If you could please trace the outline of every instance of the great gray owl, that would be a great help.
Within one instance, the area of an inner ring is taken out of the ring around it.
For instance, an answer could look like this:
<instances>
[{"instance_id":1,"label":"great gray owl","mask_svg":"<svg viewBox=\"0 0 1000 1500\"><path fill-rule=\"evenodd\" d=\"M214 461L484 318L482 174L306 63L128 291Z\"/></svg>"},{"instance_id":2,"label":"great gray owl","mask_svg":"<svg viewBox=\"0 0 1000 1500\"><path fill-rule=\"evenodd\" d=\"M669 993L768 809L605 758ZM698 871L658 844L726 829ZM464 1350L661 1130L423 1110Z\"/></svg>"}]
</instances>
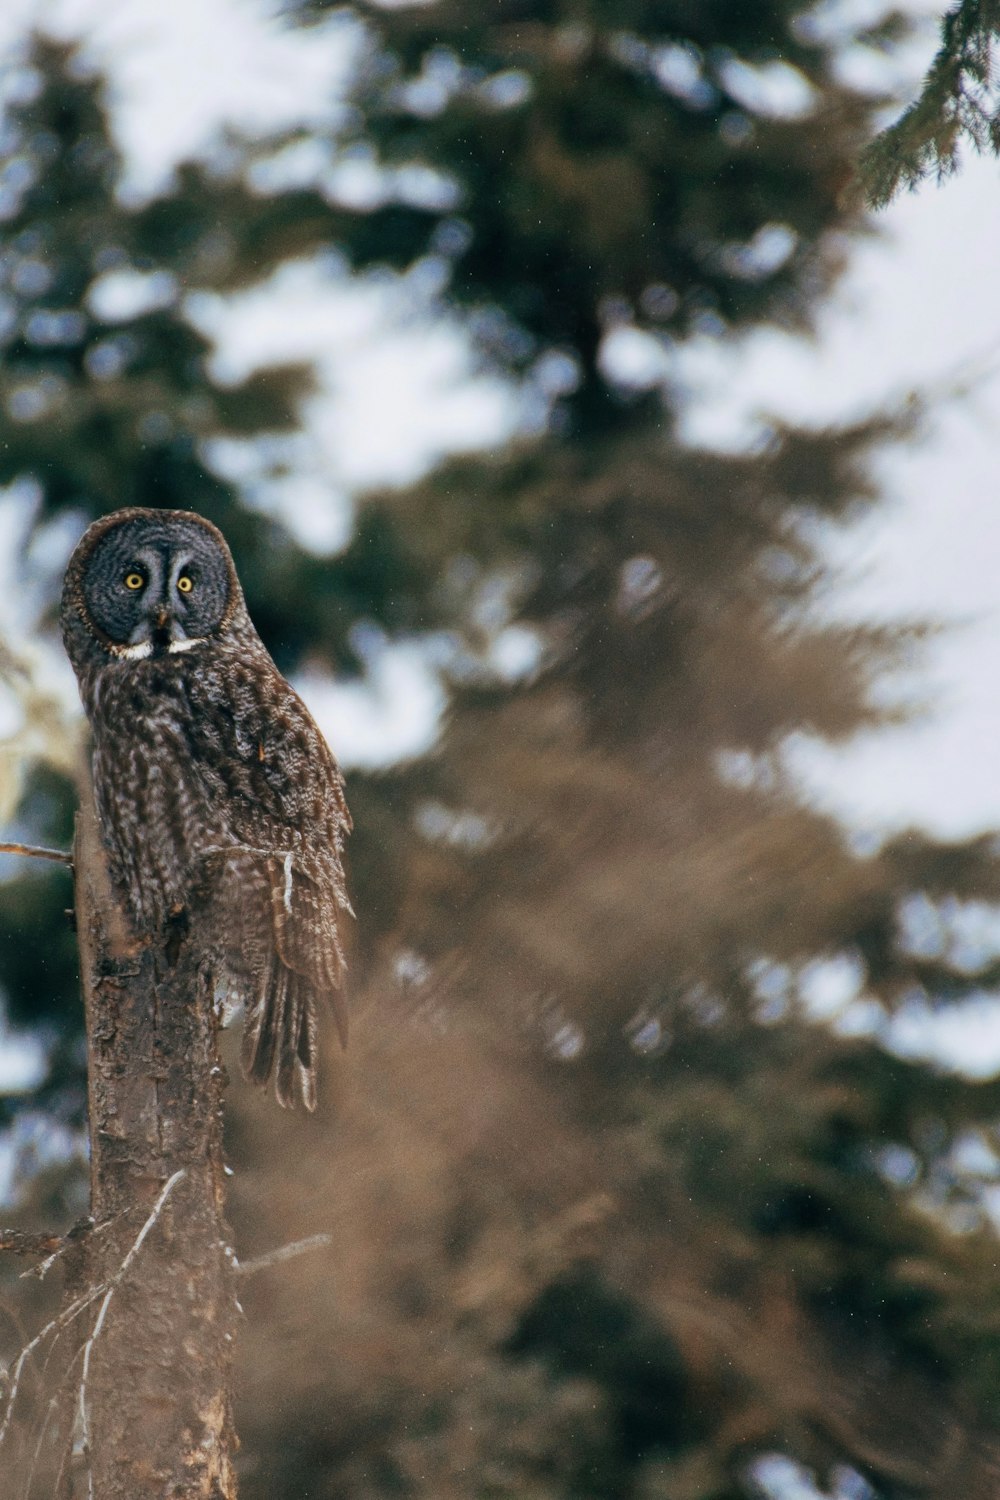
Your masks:
<instances>
[{"instance_id":1,"label":"great gray owl","mask_svg":"<svg viewBox=\"0 0 1000 1500\"><path fill-rule=\"evenodd\" d=\"M98 818L113 880L139 937L166 940L171 931L187 926L217 984L245 1004L242 1064L247 1075L265 1086L272 1076L282 1105L301 1098L310 1110L316 1102L317 1010L322 997L331 998L342 1042L346 1036L339 915L349 910L341 858L344 837L351 827L341 775L324 739L300 698L280 675L251 622L228 547L216 527L191 512L129 508L101 518L88 528L69 561L62 598L61 627L93 734L93 778Z\"/></svg>"}]
</instances>

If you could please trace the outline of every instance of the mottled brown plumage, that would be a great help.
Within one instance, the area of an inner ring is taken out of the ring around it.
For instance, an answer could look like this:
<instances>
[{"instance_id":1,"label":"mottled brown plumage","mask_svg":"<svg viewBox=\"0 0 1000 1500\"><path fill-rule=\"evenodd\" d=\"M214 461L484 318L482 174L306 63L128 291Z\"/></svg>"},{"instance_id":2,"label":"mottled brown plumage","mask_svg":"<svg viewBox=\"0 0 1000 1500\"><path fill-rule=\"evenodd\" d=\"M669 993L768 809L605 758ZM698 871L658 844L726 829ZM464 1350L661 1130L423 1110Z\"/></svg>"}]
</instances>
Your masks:
<instances>
[{"instance_id":1,"label":"mottled brown plumage","mask_svg":"<svg viewBox=\"0 0 1000 1500\"><path fill-rule=\"evenodd\" d=\"M138 936L167 940L172 929L189 929L220 989L245 1003L243 1063L247 1075L264 1085L273 1077L278 1101L315 1107L318 1004L324 996L332 1002L341 1040L346 1040L340 913L348 910L341 855L351 825L337 764L307 709L276 668L250 620L228 548L217 528L191 512L122 509L92 524L79 543L67 569L61 613L63 635L93 732L93 774L97 811L114 879Z\"/></svg>"}]
</instances>

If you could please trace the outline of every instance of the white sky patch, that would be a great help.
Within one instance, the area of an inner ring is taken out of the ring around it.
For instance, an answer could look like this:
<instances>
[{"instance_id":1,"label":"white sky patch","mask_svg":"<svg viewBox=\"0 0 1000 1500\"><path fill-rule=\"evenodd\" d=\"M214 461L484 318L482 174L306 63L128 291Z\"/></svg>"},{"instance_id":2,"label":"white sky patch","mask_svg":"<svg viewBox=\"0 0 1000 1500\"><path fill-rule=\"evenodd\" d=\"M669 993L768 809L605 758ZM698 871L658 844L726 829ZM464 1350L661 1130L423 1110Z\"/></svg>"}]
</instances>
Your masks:
<instances>
[{"instance_id":1,"label":"white sky patch","mask_svg":"<svg viewBox=\"0 0 1000 1500\"><path fill-rule=\"evenodd\" d=\"M352 58L352 29L336 17L323 29L343 33L343 46L330 46L307 29L293 27L280 17L280 7L257 0L172 0L169 6L145 0L4 0L0 21L0 47L19 41L32 26L64 39L85 39L84 58L110 74L116 110L116 128L129 155L125 192L143 196L164 186L178 161L202 154L223 126L256 135L300 124L336 121L341 115L343 89Z\"/></svg>"},{"instance_id":2,"label":"white sky patch","mask_svg":"<svg viewBox=\"0 0 1000 1500\"><path fill-rule=\"evenodd\" d=\"M147 273L128 268L106 272L91 283L86 300L90 311L102 321L111 323L129 321L146 313L172 305L178 294L178 280L170 273L163 270Z\"/></svg>"},{"instance_id":3,"label":"white sky patch","mask_svg":"<svg viewBox=\"0 0 1000 1500\"><path fill-rule=\"evenodd\" d=\"M25 484L15 484L0 490L0 631L9 636L19 637L27 634L37 619L42 601L37 597L31 597L34 591L24 587L19 560L37 498L35 487Z\"/></svg>"},{"instance_id":4,"label":"white sky patch","mask_svg":"<svg viewBox=\"0 0 1000 1500\"><path fill-rule=\"evenodd\" d=\"M506 381L477 371L469 345L456 323L445 320L409 278L381 273L350 285L324 257L284 265L264 284L230 300L202 294L188 301L195 323L217 343L213 366L217 378L233 384L268 362L316 361L319 393L304 404L304 422L327 486L343 496L383 485L411 484L449 452L478 450L502 441L516 429L520 413L519 397Z\"/></svg>"},{"instance_id":5,"label":"white sky patch","mask_svg":"<svg viewBox=\"0 0 1000 1500\"><path fill-rule=\"evenodd\" d=\"M705 78L702 60L691 46L669 43L654 50L652 57L653 71L660 85L668 92L684 100L694 108L704 108L717 97L715 91Z\"/></svg>"},{"instance_id":6,"label":"white sky patch","mask_svg":"<svg viewBox=\"0 0 1000 1500\"><path fill-rule=\"evenodd\" d=\"M862 990L863 970L859 964L853 972L848 961L830 960L808 965L798 980L799 995L811 1017L846 1037L870 1037L898 1057L915 1062L932 1063L940 1069L981 1081L1000 1075L1000 996L990 991L974 991L967 997L938 1007L925 992L916 989L893 1013ZM779 1019L785 1012L779 1003L763 1019Z\"/></svg>"},{"instance_id":7,"label":"white sky patch","mask_svg":"<svg viewBox=\"0 0 1000 1500\"><path fill-rule=\"evenodd\" d=\"M19 1033L12 1031L6 1013L6 1007L0 1004L0 1095L25 1092L38 1086L43 1080L46 1070L46 1048L36 1033Z\"/></svg>"},{"instance_id":8,"label":"white sky patch","mask_svg":"<svg viewBox=\"0 0 1000 1500\"><path fill-rule=\"evenodd\" d=\"M1000 996L990 991L975 990L966 997L937 1007L918 986L893 1013L867 991L865 965L858 954L844 951L806 963L798 972L766 959L757 960L748 969L760 1002L759 1017L766 1023L783 1019L788 1013L792 991L808 1017L845 1037L869 1037L902 1059L933 1063L942 1069L980 1080L1000 1075ZM983 903L949 902L936 925L941 928L937 945L909 941L913 920L904 920L901 936L904 950L922 957L938 957L969 974L990 961L1000 947L1000 911ZM913 906L929 906L925 897L914 896ZM918 924L922 932L928 925L926 911Z\"/></svg>"},{"instance_id":9,"label":"white sky patch","mask_svg":"<svg viewBox=\"0 0 1000 1500\"><path fill-rule=\"evenodd\" d=\"M0 1204L6 1205L14 1202L16 1190L17 1147L12 1135L10 1132L0 1137Z\"/></svg>"},{"instance_id":10,"label":"white sky patch","mask_svg":"<svg viewBox=\"0 0 1000 1500\"><path fill-rule=\"evenodd\" d=\"M514 623L501 629L490 644L486 665L501 680L510 684L529 679L535 675L540 666L543 654L543 643L537 632L529 627Z\"/></svg>"},{"instance_id":11,"label":"white sky patch","mask_svg":"<svg viewBox=\"0 0 1000 1500\"><path fill-rule=\"evenodd\" d=\"M426 753L437 739L448 697L426 647L418 641L387 642L374 640L365 653L365 675L359 680L337 681L316 671L300 674L294 683L342 766L380 770Z\"/></svg>"},{"instance_id":12,"label":"white sky patch","mask_svg":"<svg viewBox=\"0 0 1000 1500\"><path fill-rule=\"evenodd\" d=\"M41 760L57 765L66 773L76 768L79 746L80 703L76 680L60 641L40 628L42 619L58 590L70 548L82 530L71 517L39 528L31 546L25 549L30 523L40 499L36 485L26 481L0 489L0 743L0 824L8 838L24 837L13 822L27 771ZM0 1012L0 1090L4 1085L4 1054L15 1057L18 1067L24 1059L8 1036ZM3 855L0 881L23 872L24 860Z\"/></svg>"},{"instance_id":13,"label":"white sky patch","mask_svg":"<svg viewBox=\"0 0 1000 1500\"><path fill-rule=\"evenodd\" d=\"M961 901L951 895L934 900L926 892L916 891L900 903L897 916L900 945L905 952L918 958L942 959L950 966L971 975L994 963L1000 955L1000 906L983 901Z\"/></svg>"},{"instance_id":14,"label":"white sky patch","mask_svg":"<svg viewBox=\"0 0 1000 1500\"><path fill-rule=\"evenodd\" d=\"M860 994L865 980L865 968L859 957L855 954L845 953L807 963L796 978L799 997L810 1015L819 1020L829 1019L838 1015L856 1000Z\"/></svg>"},{"instance_id":15,"label":"white sky patch","mask_svg":"<svg viewBox=\"0 0 1000 1500\"><path fill-rule=\"evenodd\" d=\"M650 333L631 325L624 324L611 328L602 339L598 354L598 366L606 378L628 388L640 390L653 388L666 380L674 367L674 360L668 345Z\"/></svg>"},{"instance_id":16,"label":"white sky patch","mask_svg":"<svg viewBox=\"0 0 1000 1500\"><path fill-rule=\"evenodd\" d=\"M748 1466L747 1473L761 1500L876 1500L876 1493L856 1471L845 1465L835 1465L829 1476L830 1489L820 1488L816 1476L803 1465L785 1455L777 1453L767 1453L754 1458Z\"/></svg>"},{"instance_id":17,"label":"white sky patch","mask_svg":"<svg viewBox=\"0 0 1000 1500\"><path fill-rule=\"evenodd\" d=\"M761 282L776 274L794 254L798 244L798 236L789 226L777 223L764 224L747 242L725 245L720 254L721 264L730 275L749 282Z\"/></svg>"},{"instance_id":18,"label":"white sky patch","mask_svg":"<svg viewBox=\"0 0 1000 1500\"><path fill-rule=\"evenodd\" d=\"M0 1205L16 1202L19 1188L45 1167L55 1163L64 1163L75 1155L83 1165L87 1158L87 1141L85 1132L77 1131L57 1122L50 1116L29 1112L18 1114L13 1125L0 1136ZM81 1210L86 1206L81 1200Z\"/></svg>"},{"instance_id":19,"label":"white sky patch","mask_svg":"<svg viewBox=\"0 0 1000 1500\"><path fill-rule=\"evenodd\" d=\"M247 505L281 522L307 551L325 557L341 551L349 542L353 529L354 509L342 486L333 483L308 432L295 434L250 439L212 438L201 445L202 458L213 473L238 486Z\"/></svg>"},{"instance_id":20,"label":"white sky patch","mask_svg":"<svg viewBox=\"0 0 1000 1500\"><path fill-rule=\"evenodd\" d=\"M984 993L935 1009L925 997L914 996L880 1030L879 1041L900 1058L935 1063L943 1069L981 1080L1000 1075L1000 999L995 995Z\"/></svg>"},{"instance_id":21,"label":"white sky patch","mask_svg":"<svg viewBox=\"0 0 1000 1500\"><path fill-rule=\"evenodd\" d=\"M994 358L1000 360L1000 297L992 274L1000 219L1000 172L995 158L970 158L956 177L902 197L877 220L878 236L854 247L846 276L819 315L817 339L808 341L769 327L727 340L699 337L677 348L675 370L687 394L682 432L688 443L736 450L754 442L771 411L803 423L854 419L906 393L988 374Z\"/></svg>"},{"instance_id":22,"label":"white sky patch","mask_svg":"<svg viewBox=\"0 0 1000 1500\"><path fill-rule=\"evenodd\" d=\"M809 796L853 826L880 836L917 823L944 837L962 837L1000 824L1000 786L995 747L1000 741L1000 507L997 484L1000 456L1000 284L995 274L996 245L1000 242L1000 168L993 157L968 159L958 177L902 198L883 216L884 234L856 249L842 286L823 312L815 343L767 329L728 344L701 338L675 353L674 389L689 388L681 425L686 441L733 452L751 446L766 433L768 412L810 425L857 419L912 392L965 385L963 397L940 401L918 442L888 448L874 460L885 499L854 526L822 530L823 551L842 578L825 606L840 619L936 619L950 627L922 651L916 681L927 711L907 727L866 733L840 748L797 734L785 746L785 761Z\"/></svg>"},{"instance_id":23,"label":"white sky patch","mask_svg":"<svg viewBox=\"0 0 1000 1500\"><path fill-rule=\"evenodd\" d=\"M259 497L263 507L281 519L300 546L316 555L329 556L339 552L348 545L352 532L353 511L342 491L334 488L324 474L314 471L310 473L297 472L269 483Z\"/></svg>"},{"instance_id":24,"label":"white sky patch","mask_svg":"<svg viewBox=\"0 0 1000 1500\"><path fill-rule=\"evenodd\" d=\"M898 5L892 0L820 0L797 15L792 24L799 38L805 42L839 46L834 56L832 70L835 80L846 86L876 95L897 94L901 98L912 97L918 80L923 76L938 42L943 7L938 0L904 0ZM859 32L876 25L896 9L903 10L916 24L913 35L893 45L888 51L850 40ZM888 120L899 114L899 109L889 109Z\"/></svg>"},{"instance_id":25,"label":"white sky patch","mask_svg":"<svg viewBox=\"0 0 1000 1500\"><path fill-rule=\"evenodd\" d=\"M68 513L37 528L28 546L28 535L40 498L36 485L27 479L0 489L0 640L28 662L37 688L67 702L77 702L76 680L60 645L57 657L41 630L41 621L58 591L72 549L84 529L86 520Z\"/></svg>"},{"instance_id":26,"label":"white sky patch","mask_svg":"<svg viewBox=\"0 0 1000 1500\"><path fill-rule=\"evenodd\" d=\"M801 72L787 62L777 61L762 65L752 65L739 58L731 57L721 62L717 69L720 80L734 99L751 113L767 118L792 120L804 118L812 112L818 101L817 92Z\"/></svg>"},{"instance_id":27,"label":"white sky patch","mask_svg":"<svg viewBox=\"0 0 1000 1500\"><path fill-rule=\"evenodd\" d=\"M327 429L329 457L337 461L347 485L358 490L384 483L402 485L411 482L449 452L479 450L497 441L514 429L512 396L501 381L474 375L466 343L457 330L428 322L376 340L335 373L336 415Z\"/></svg>"}]
</instances>

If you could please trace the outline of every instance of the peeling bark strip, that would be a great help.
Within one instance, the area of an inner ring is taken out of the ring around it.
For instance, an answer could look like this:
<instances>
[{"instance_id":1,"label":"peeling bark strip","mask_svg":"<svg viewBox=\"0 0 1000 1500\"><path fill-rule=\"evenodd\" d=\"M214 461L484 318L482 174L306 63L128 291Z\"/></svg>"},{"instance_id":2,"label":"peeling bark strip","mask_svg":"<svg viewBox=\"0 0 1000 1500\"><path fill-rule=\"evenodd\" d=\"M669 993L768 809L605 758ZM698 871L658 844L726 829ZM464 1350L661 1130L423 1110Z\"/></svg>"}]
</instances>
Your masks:
<instances>
[{"instance_id":1,"label":"peeling bark strip","mask_svg":"<svg viewBox=\"0 0 1000 1500\"><path fill-rule=\"evenodd\" d=\"M91 1148L91 1215L104 1232L87 1236L81 1278L71 1295L92 1295L72 1414L72 1452L65 1475L72 1500L236 1500L231 1394L232 1351L237 1319L234 1266L225 1219L221 1113L223 1074L218 1058L213 997L180 930L162 952L134 944L112 892L93 812L86 808L78 817L75 851L76 907L89 1053L88 1089Z\"/></svg>"}]
</instances>

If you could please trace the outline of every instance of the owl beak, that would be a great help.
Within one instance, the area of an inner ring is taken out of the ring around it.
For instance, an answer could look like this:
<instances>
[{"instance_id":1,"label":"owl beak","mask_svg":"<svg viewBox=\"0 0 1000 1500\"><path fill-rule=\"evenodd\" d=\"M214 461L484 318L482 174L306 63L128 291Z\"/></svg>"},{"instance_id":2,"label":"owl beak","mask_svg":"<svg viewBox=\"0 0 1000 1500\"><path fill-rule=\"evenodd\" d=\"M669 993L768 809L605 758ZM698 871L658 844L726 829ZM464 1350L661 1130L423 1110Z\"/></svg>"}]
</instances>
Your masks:
<instances>
[{"instance_id":1,"label":"owl beak","mask_svg":"<svg viewBox=\"0 0 1000 1500\"><path fill-rule=\"evenodd\" d=\"M164 605L160 605L153 616L152 642L157 652L168 650L175 636L175 625L168 607Z\"/></svg>"}]
</instances>

